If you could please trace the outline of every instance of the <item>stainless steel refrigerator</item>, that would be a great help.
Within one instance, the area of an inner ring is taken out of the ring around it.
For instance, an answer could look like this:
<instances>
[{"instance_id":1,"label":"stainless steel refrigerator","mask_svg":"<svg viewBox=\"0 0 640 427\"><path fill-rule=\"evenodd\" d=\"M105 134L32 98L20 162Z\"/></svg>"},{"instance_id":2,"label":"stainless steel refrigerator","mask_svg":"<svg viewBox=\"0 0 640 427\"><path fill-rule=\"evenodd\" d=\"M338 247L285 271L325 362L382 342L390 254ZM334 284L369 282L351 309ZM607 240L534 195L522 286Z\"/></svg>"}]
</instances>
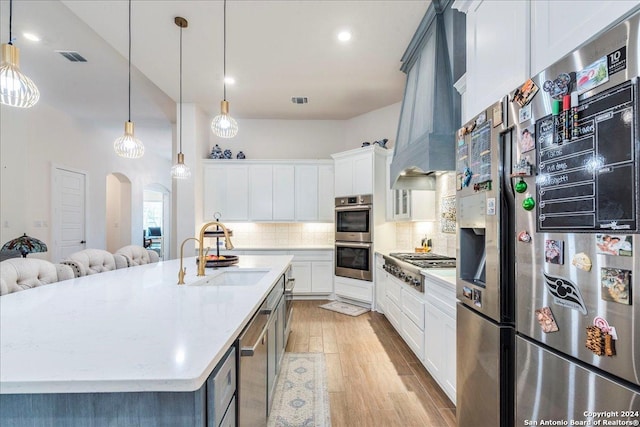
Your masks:
<instances>
[{"instance_id":1,"label":"stainless steel refrigerator","mask_svg":"<svg viewBox=\"0 0 640 427\"><path fill-rule=\"evenodd\" d=\"M457 160L457 210L458 232L457 269L457 297L460 302L457 309L457 422L459 427L510 427L513 421L514 331L514 263L513 258L514 200L509 173L512 155L511 133L507 127L505 98L488 107L458 131L456 140Z\"/></svg>"},{"instance_id":2,"label":"stainless steel refrigerator","mask_svg":"<svg viewBox=\"0 0 640 427\"><path fill-rule=\"evenodd\" d=\"M638 110L640 57L639 29L640 15L636 14L568 55L514 90L507 102L507 125L510 130L513 152L510 172L515 198L515 290L516 294L515 379L515 425L575 425L639 425L640 419L640 150Z\"/></svg>"}]
</instances>

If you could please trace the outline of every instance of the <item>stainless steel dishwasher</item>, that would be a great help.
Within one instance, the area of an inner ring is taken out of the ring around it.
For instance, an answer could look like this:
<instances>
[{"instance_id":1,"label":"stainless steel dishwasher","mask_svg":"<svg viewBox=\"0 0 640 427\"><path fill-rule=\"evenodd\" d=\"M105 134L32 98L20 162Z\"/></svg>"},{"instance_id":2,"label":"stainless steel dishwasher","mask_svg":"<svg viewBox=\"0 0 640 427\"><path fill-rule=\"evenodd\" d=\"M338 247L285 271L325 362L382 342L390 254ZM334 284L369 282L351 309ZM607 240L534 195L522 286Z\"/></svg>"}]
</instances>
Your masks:
<instances>
[{"instance_id":1,"label":"stainless steel dishwasher","mask_svg":"<svg viewBox=\"0 0 640 427\"><path fill-rule=\"evenodd\" d=\"M267 349L268 345L266 333L269 316L266 301L254 316L239 338L240 356L239 388L238 392L239 404L239 411L238 415L240 427L261 427L267 425Z\"/></svg>"}]
</instances>

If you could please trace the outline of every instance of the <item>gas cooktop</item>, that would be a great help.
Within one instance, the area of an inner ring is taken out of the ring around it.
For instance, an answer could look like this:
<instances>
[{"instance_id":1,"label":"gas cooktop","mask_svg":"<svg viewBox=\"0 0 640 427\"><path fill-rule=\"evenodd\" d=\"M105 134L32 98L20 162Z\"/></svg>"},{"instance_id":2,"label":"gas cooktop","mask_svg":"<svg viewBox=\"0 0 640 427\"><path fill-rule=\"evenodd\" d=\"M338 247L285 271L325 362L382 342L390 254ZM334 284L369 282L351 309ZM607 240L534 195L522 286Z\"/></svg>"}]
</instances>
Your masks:
<instances>
[{"instance_id":1,"label":"gas cooktop","mask_svg":"<svg viewBox=\"0 0 640 427\"><path fill-rule=\"evenodd\" d=\"M421 268L456 268L456 259L451 257L430 253L390 253L390 256Z\"/></svg>"},{"instance_id":2,"label":"gas cooktop","mask_svg":"<svg viewBox=\"0 0 640 427\"><path fill-rule=\"evenodd\" d=\"M421 269L444 268L456 268L456 259L451 257L430 253L390 253L389 256L383 256L385 262L382 268L387 272L403 281L414 288L419 292L424 292L424 285L425 281L420 271Z\"/></svg>"}]
</instances>

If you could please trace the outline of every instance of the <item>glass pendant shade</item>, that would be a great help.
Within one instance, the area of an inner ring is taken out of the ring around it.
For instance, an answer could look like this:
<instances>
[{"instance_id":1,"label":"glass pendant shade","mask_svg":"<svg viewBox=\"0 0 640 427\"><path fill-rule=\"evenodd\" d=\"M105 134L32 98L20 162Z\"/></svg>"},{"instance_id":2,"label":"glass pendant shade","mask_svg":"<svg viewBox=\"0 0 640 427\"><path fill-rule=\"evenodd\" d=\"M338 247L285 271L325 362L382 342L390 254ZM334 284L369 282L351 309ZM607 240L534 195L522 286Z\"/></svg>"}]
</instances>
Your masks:
<instances>
[{"instance_id":1,"label":"glass pendant shade","mask_svg":"<svg viewBox=\"0 0 640 427\"><path fill-rule=\"evenodd\" d=\"M40 94L38 89L32 80L21 72L19 66L19 49L13 45L7 44L2 44L2 61L0 65L0 103L10 106L21 108L29 108L35 105L39 101Z\"/></svg>"},{"instance_id":2,"label":"glass pendant shade","mask_svg":"<svg viewBox=\"0 0 640 427\"><path fill-rule=\"evenodd\" d=\"M221 101L221 114L218 115L212 120L211 127L212 130L215 135L222 138L230 138L235 137L238 131L238 127L237 123L229 114L229 105L228 101Z\"/></svg>"},{"instance_id":3,"label":"glass pendant shade","mask_svg":"<svg viewBox=\"0 0 640 427\"><path fill-rule=\"evenodd\" d=\"M187 179L191 176L191 172L189 167L184 164L184 155L182 152L178 152L178 158L177 162L171 169L171 174L173 178L180 179Z\"/></svg>"},{"instance_id":4,"label":"glass pendant shade","mask_svg":"<svg viewBox=\"0 0 640 427\"><path fill-rule=\"evenodd\" d=\"M134 159L142 157L144 154L145 149L142 142L134 136L134 123L129 121L125 122L125 131L124 135L116 139L114 143L114 149L117 155L126 158Z\"/></svg>"}]
</instances>

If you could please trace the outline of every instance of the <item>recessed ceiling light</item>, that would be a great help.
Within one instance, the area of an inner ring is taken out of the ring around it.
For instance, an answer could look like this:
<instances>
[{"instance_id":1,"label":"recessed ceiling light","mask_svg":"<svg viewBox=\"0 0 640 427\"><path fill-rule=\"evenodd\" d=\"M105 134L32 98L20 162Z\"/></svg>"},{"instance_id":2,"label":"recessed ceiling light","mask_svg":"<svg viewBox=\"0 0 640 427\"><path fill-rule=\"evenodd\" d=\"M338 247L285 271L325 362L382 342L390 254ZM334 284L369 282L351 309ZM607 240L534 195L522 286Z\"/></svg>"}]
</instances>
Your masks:
<instances>
[{"instance_id":1,"label":"recessed ceiling light","mask_svg":"<svg viewBox=\"0 0 640 427\"><path fill-rule=\"evenodd\" d=\"M32 33L25 32L23 35L26 39L34 42L38 42L42 39L38 36Z\"/></svg>"},{"instance_id":2,"label":"recessed ceiling light","mask_svg":"<svg viewBox=\"0 0 640 427\"><path fill-rule=\"evenodd\" d=\"M347 31L341 31L338 35L338 40L340 40L342 42L346 42L350 40L352 36L351 32Z\"/></svg>"},{"instance_id":3,"label":"recessed ceiling light","mask_svg":"<svg viewBox=\"0 0 640 427\"><path fill-rule=\"evenodd\" d=\"M231 84L229 85L235 84L235 79L233 77L229 76L228 76L224 78L224 82L227 84Z\"/></svg>"}]
</instances>

